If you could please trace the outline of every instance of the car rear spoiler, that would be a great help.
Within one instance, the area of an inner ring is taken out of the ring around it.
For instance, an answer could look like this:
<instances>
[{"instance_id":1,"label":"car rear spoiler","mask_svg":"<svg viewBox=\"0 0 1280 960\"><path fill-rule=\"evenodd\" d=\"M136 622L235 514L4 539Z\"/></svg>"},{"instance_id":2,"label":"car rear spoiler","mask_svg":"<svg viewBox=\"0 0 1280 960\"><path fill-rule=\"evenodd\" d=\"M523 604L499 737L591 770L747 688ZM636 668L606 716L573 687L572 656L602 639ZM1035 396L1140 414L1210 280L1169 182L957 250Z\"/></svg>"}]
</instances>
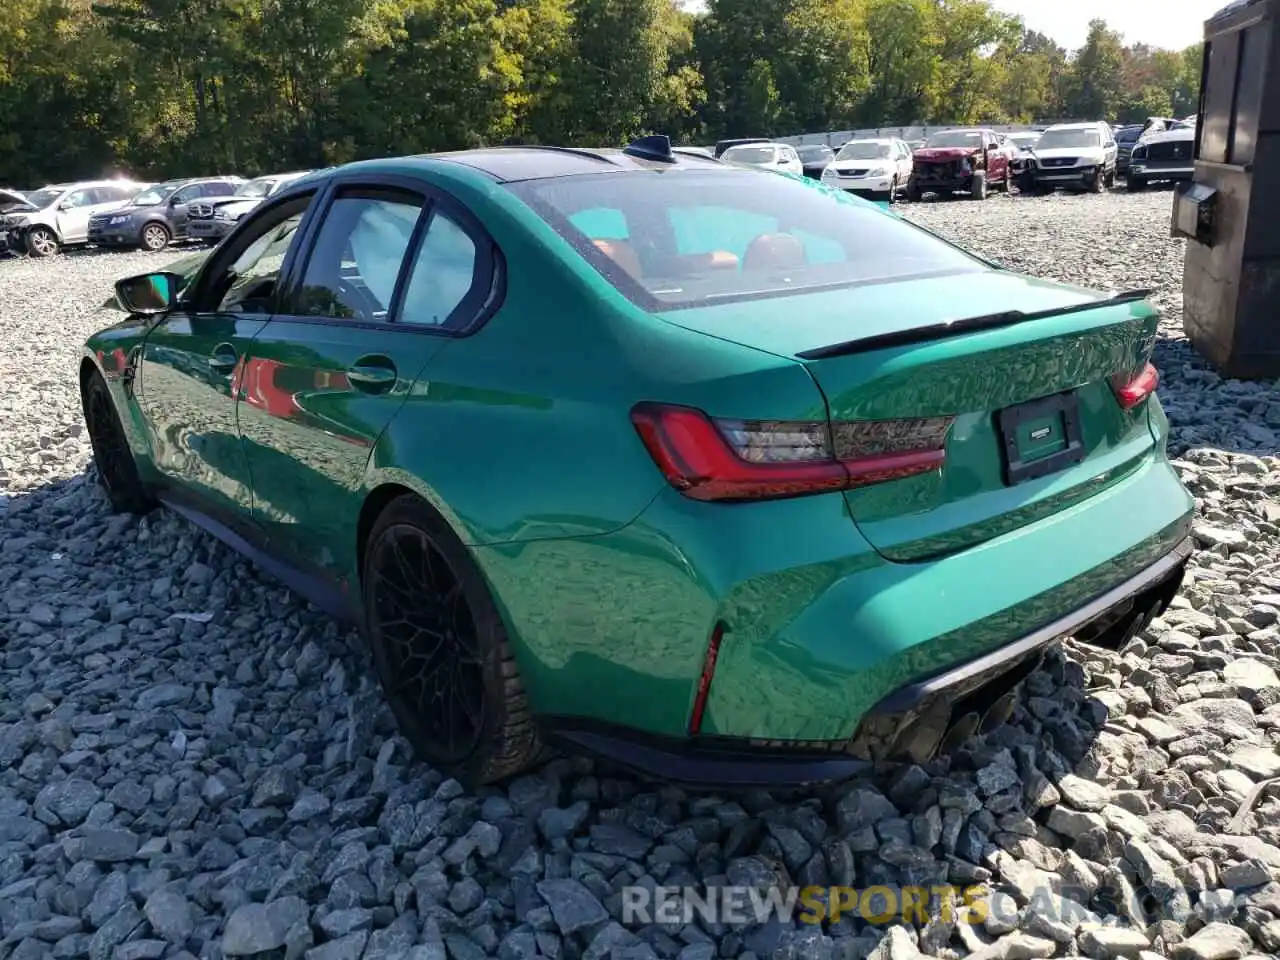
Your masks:
<instances>
[{"instance_id":1,"label":"car rear spoiler","mask_svg":"<svg viewBox=\"0 0 1280 960\"><path fill-rule=\"evenodd\" d=\"M942 322L921 327L870 336L801 352L796 355L803 360L818 360L869 352L876 350L937 340L956 335L1000 328L1028 321L1044 319L1147 299L1154 290L1139 289L1119 293L1093 301L1027 313L1016 310Z\"/></svg>"}]
</instances>

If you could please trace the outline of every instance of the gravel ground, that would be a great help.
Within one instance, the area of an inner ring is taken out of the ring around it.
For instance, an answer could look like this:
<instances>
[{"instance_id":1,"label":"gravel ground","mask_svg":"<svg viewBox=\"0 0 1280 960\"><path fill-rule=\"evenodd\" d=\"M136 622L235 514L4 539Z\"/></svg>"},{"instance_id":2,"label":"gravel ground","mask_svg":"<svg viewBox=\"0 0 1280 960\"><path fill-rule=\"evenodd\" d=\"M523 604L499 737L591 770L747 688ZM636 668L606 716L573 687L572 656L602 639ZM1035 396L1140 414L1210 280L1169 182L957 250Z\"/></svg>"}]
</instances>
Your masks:
<instances>
[{"instance_id":1,"label":"gravel ground","mask_svg":"<svg viewBox=\"0 0 1280 960\"><path fill-rule=\"evenodd\" d=\"M1280 801L1259 788L1280 774L1279 738L1280 468L1275 457L1280 403L1272 387L1219 380L1179 339L1182 244L1167 237L1170 193L923 203L907 215L1020 270L1099 287L1154 287L1168 315L1157 356L1180 469L1199 500L1198 553L1177 605L1119 655L1068 646L1028 681L1012 723L927 768L896 769L804 795L711 796L644 784L580 758L557 760L536 774L474 796L408 758L353 637L204 535L162 511L143 519L111 516L91 479L74 375L79 347L113 278L163 261L143 254L67 255L53 262L0 261L3 394L0 403L0 893L0 958L285 956L324 960L461 958L826 957L977 957L998 960L1074 955L1222 960L1280 952ZM763 884L782 882L875 884L987 882L997 892L982 923L942 909L887 931L849 916L825 928L796 923L619 925L623 885Z\"/></svg>"}]
</instances>

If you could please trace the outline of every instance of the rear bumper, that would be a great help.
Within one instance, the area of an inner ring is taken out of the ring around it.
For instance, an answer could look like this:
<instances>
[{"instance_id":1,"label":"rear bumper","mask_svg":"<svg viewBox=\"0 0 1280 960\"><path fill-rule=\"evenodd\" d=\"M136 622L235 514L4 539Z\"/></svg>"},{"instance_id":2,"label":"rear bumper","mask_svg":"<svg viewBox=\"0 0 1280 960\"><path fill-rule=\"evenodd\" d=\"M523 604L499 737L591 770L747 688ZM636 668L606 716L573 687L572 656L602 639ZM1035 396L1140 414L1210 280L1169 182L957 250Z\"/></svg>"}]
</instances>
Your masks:
<instances>
[{"instance_id":1,"label":"rear bumper","mask_svg":"<svg viewBox=\"0 0 1280 960\"><path fill-rule=\"evenodd\" d=\"M902 686L875 705L849 740L834 742L780 742L724 737L681 738L657 736L615 725L565 718L548 718L545 722L548 738L599 755L646 774L693 786L774 787L843 779L867 771L876 758L857 755L862 727L878 727L883 743L894 743L937 704L943 704L948 715L954 705L974 702L991 690L990 697L1011 688L1037 666L1045 649L1061 639L1082 633L1094 624L1109 623L1116 613L1145 608L1152 603L1165 605L1179 586L1185 566L1193 551L1190 538L1182 539L1167 553L1118 584L1066 614L997 649L924 679Z\"/></svg>"}]
</instances>

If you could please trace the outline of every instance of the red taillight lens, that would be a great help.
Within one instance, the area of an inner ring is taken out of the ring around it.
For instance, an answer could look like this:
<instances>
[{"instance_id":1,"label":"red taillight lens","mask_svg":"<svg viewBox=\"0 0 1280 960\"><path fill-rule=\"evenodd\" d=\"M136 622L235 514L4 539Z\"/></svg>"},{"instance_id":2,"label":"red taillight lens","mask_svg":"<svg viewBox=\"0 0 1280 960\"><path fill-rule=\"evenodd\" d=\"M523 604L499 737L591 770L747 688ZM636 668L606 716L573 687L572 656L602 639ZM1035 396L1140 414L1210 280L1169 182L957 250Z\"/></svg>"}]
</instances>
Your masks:
<instances>
[{"instance_id":1,"label":"red taillight lens","mask_svg":"<svg viewBox=\"0 0 1280 960\"><path fill-rule=\"evenodd\" d=\"M632 412L633 422L648 451L670 484L691 498L710 501L759 500L843 490L919 474L940 468L945 458L945 442L954 418L948 417L903 420L822 422L714 420L695 408L641 403Z\"/></svg>"},{"instance_id":2,"label":"red taillight lens","mask_svg":"<svg viewBox=\"0 0 1280 960\"><path fill-rule=\"evenodd\" d=\"M1135 408L1157 390L1159 379L1158 370L1149 362L1136 374L1124 373L1115 375L1112 379L1112 388L1122 408L1128 410Z\"/></svg>"}]
</instances>

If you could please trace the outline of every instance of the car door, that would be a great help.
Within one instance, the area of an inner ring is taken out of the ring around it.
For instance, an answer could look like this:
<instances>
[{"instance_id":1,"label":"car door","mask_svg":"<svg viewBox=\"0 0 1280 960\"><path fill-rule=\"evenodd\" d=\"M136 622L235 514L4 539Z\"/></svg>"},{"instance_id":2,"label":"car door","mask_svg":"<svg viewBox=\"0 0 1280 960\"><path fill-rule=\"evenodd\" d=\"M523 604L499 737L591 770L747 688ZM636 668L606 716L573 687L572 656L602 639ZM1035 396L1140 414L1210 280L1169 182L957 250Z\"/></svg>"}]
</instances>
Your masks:
<instances>
[{"instance_id":1,"label":"car door","mask_svg":"<svg viewBox=\"0 0 1280 960\"><path fill-rule=\"evenodd\" d=\"M181 238L186 236L189 217L189 205L204 195L204 184L190 184L179 189L171 196L168 202L166 216L172 236L176 238Z\"/></svg>"},{"instance_id":2,"label":"car door","mask_svg":"<svg viewBox=\"0 0 1280 960\"><path fill-rule=\"evenodd\" d=\"M56 222L58 234L63 243L73 243L82 242L87 239L89 220L94 210L93 188L86 187L70 191L59 203L56 212Z\"/></svg>"},{"instance_id":3,"label":"car door","mask_svg":"<svg viewBox=\"0 0 1280 960\"><path fill-rule=\"evenodd\" d=\"M895 142L896 152L896 169L900 185L905 185L911 176L912 170L912 154L905 142L900 140Z\"/></svg>"},{"instance_id":4,"label":"car door","mask_svg":"<svg viewBox=\"0 0 1280 960\"><path fill-rule=\"evenodd\" d=\"M244 381L248 345L267 323L275 302L279 278L293 256L313 195L302 195L257 211L252 221L213 254L175 309L158 320L143 342L135 382L139 406L148 424L153 459L171 498L182 502L244 534L260 534L252 522L252 502L247 463L236 426L236 399Z\"/></svg>"},{"instance_id":5,"label":"car door","mask_svg":"<svg viewBox=\"0 0 1280 960\"><path fill-rule=\"evenodd\" d=\"M1008 174L1008 159L997 138L988 132L985 137L988 154L988 181L1000 181Z\"/></svg>"},{"instance_id":6,"label":"car door","mask_svg":"<svg viewBox=\"0 0 1280 960\"><path fill-rule=\"evenodd\" d=\"M351 568L364 474L377 440L405 400L425 363L448 342L449 320L456 310L466 309L474 283L480 284L492 244L477 239L478 225L468 224L465 213L412 179L352 177L332 186L286 300L250 348L238 421L253 483L254 514L276 551L310 575L341 582Z\"/></svg>"}]
</instances>

